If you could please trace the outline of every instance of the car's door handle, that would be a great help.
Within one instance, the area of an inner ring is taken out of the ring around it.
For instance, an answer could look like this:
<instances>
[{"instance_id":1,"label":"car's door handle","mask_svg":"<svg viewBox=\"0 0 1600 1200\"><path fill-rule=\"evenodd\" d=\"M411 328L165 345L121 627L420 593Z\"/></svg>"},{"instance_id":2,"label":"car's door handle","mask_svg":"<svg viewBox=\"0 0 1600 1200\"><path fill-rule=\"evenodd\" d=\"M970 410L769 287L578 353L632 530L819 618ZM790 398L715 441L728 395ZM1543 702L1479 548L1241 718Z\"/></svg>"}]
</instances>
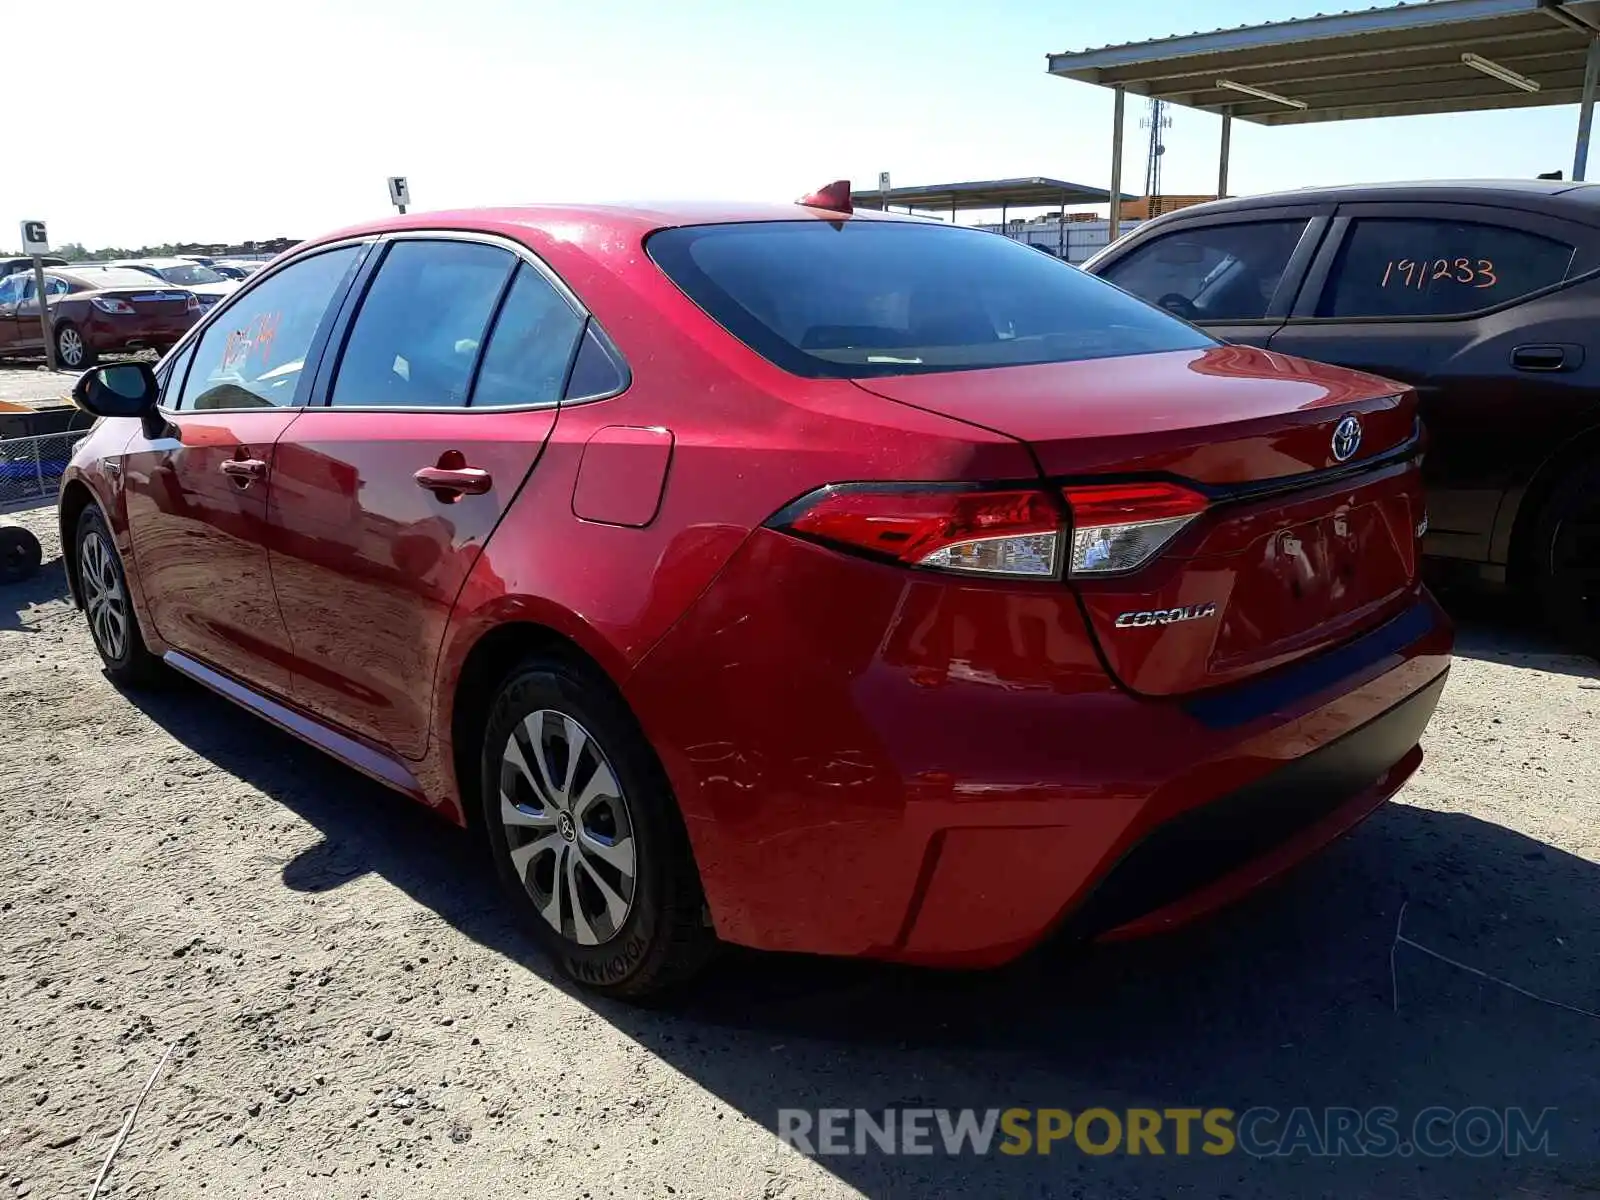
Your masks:
<instances>
[{"instance_id":1,"label":"car's door handle","mask_svg":"<svg viewBox=\"0 0 1600 1200\"><path fill-rule=\"evenodd\" d=\"M1582 362L1581 348L1558 344L1531 344L1514 347L1511 356L1511 364L1515 369L1533 372L1554 372L1572 369Z\"/></svg>"},{"instance_id":2,"label":"car's door handle","mask_svg":"<svg viewBox=\"0 0 1600 1200\"><path fill-rule=\"evenodd\" d=\"M267 462L257 459L225 459L219 466L220 471L242 486L247 486L251 481L265 477L268 467Z\"/></svg>"},{"instance_id":3,"label":"car's door handle","mask_svg":"<svg viewBox=\"0 0 1600 1200\"><path fill-rule=\"evenodd\" d=\"M413 473L417 485L432 492L442 501L451 502L463 494L483 494L489 491L492 485L492 478L489 472L480 468L463 467L424 467Z\"/></svg>"}]
</instances>

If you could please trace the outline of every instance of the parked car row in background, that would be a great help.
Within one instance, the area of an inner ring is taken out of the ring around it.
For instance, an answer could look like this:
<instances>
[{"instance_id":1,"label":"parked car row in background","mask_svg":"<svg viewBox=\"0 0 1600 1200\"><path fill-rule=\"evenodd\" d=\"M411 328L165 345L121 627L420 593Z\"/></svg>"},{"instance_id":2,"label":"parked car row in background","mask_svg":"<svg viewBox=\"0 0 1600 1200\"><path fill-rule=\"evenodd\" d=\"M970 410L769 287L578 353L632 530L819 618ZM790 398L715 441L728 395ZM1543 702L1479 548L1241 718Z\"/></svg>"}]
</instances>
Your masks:
<instances>
[{"instance_id":1,"label":"parked car row in background","mask_svg":"<svg viewBox=\"0 0 1600 1200\"><path fill-rule=\"evenodd\" d=\"M83 369L93 364L101 354L152 349L163 354L199 318L263 263L251 260L211 260L198 255L120 260L110 263L70 263L58 258L43 259L46 294L58 364L67 369ZM36 285L31 258L0 259L0 356L42 353L44 348Z\"/></svg>"}]
</instances>

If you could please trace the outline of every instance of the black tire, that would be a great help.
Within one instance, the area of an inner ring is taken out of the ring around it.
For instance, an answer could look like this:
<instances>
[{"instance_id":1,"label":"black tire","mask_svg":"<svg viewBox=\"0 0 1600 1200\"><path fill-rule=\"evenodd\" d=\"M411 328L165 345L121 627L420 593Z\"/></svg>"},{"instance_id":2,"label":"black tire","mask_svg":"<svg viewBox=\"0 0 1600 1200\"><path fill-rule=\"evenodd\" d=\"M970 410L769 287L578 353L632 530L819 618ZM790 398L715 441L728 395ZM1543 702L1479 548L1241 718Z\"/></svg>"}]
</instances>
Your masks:
<instances>
[{"instance_id":1,"label":"black tire","mask_svg":"<svg viewBox=\"0 0 1600 1200\"><path fill-rule=\"evenodd\" d=\"M1558 484L1539 510L1533 537L1532 584L1542 614L1549 627L1569 645L1585 653L1600 655L1600 461L1591 461L1569 472Z\"/></svg>"},{"instance_id":2,"label":"black tire","mask_svg":"<svg viewBox=\"0 0 1600 1200\"><path fill-rule=\"evenodd\" d=\"M64 369L75 371L85 370L94 365L97 359L97 353L89 342L71 322L62 322L54 328L57 364Z\"/></svg>"},{"instance_id":3,"label":"black tire","mask_svg":"<svg viewBox=\"0 0 1600 1200\"><path fill-rule=\"evenodd\" d=\"M38 539L27 529L14 526L0 527L0 584L9 584L23 581L31 577L40 567L42 560L42 546Z\"/></svg>"},{"instance_id":4,"label":"black tire","mask_svg":"<svg viewBox=\"0 0 1600 1200\"><path fill-rule=\"evenodd\" d=\"M81 514L75 535L74 554L80 596L96 648L103 661L106 674L118 685L149 686L162 682L165 668L146 646L135 615L124 570L111 533L99 509L91 504Z\"/></svg>"},{"instance_id":5,"label":"black tire","mask_svg":"<svg viewBox=\"0 0 1600 1200\"><path fill-rule=\"evenodd\" d=\"M558 657L539 656L524 661L502 682L489 712L481 755L481 807L488 845L501 886L524 924L570 978L595 992L638 999L665 991L693 977L715 948L697 872L676 802L659 762L625 703L593 669ZM502 810L502 787L514 806L509 826ZM546 768L563 786L552 790L540 781ZM525 774L509 756L514 734ZM579 746L576 770L567 765L574 739ZM607 767L613 787L600 785ZM540 731L537 749L530 730Z\"/></svg>"}]
</instances>

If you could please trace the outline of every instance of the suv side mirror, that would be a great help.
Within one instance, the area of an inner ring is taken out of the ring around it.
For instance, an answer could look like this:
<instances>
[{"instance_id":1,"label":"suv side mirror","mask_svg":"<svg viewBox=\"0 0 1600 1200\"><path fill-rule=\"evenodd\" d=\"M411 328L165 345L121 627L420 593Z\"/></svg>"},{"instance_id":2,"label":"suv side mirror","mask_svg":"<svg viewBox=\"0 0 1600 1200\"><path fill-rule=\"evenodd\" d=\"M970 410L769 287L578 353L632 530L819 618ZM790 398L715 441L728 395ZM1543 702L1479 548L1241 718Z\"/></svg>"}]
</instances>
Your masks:
<instances>
[{"instance_id":1,"label":"suv side mirror","mask_svg":"<svg viewBox=\"0 0 1600 1200\"><path fill-rule=\"evenodd\" d=\"M72 389L71 398L77 407L98 417L140 418L148 437L155 438L165 432L166 424L157 410L160 387L150 366L144 361L112 364L91 369L83 374Z\"/></svg>"}]
</instances>

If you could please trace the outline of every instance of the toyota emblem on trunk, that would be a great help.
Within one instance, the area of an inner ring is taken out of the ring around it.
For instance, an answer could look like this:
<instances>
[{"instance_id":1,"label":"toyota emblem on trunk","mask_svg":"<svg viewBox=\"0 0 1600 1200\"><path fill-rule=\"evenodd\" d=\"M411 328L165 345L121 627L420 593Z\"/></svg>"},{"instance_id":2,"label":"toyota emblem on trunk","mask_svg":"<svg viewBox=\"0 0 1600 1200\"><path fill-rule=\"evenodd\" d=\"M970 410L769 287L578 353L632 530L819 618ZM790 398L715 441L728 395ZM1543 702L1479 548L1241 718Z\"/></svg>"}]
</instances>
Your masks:
<instances>
[{"instance_id":1,"label":"toyota emblem on trunk","mask_svg":"<svg viewBox=\"0 0 1600 1200\"><path fill-rule=\"evenodd\" d=\"M1362 437L1362 426L1356 415L1346 415L1337 425L1331 438L1331 448L1334 459L1338 462L1343 462L1351 458L1358 450Z\"/></svg>"}]
</instances>

